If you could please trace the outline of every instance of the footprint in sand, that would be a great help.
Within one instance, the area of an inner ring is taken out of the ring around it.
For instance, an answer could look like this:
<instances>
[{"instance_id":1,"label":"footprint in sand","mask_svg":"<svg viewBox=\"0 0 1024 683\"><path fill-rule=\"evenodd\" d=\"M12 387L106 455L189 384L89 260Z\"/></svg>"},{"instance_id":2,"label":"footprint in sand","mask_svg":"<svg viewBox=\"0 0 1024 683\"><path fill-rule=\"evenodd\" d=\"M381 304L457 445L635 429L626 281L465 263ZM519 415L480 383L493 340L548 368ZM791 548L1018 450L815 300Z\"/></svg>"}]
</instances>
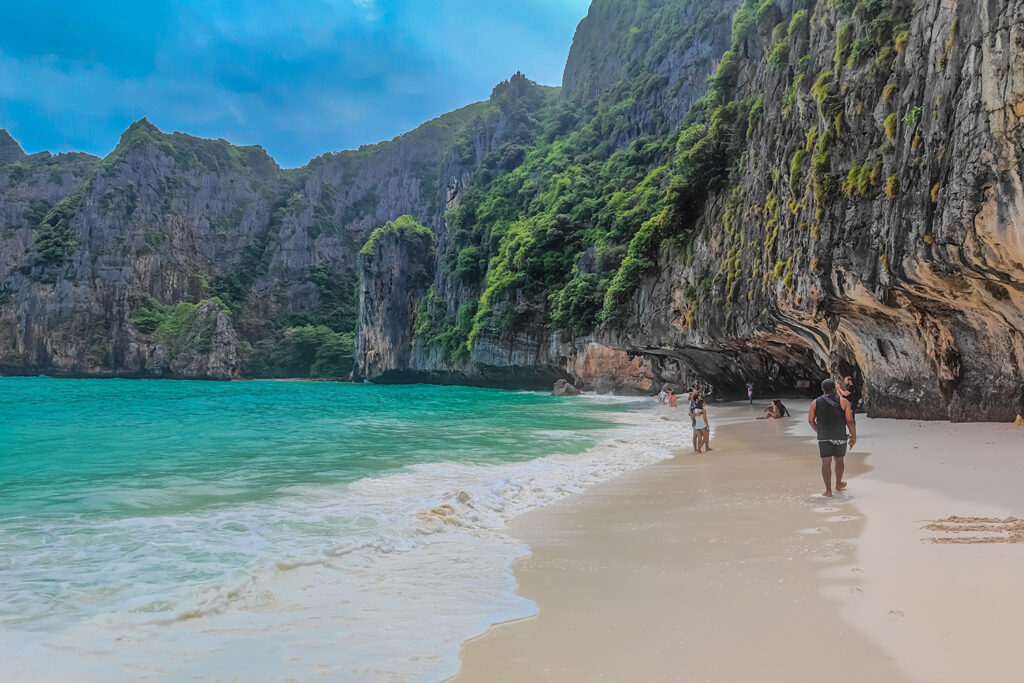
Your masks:
<instances>
[{"instance_id":1,"label":"footprint in sand","mask_svg":"<svg viewBox=\"0 0 1024 683\"><path fill-rule=\"evenodd\" d=\"M824 513L830 513L837 512L840 510L834 507L828 506L823 507L818 507L811 509L815 512Z\"/></svg>"},{"instance_id":2,"label":"footprint in sand","mask_svg":"<svg viewBox=\"0 0 1024 683\"><path fill-rule=\"evenodd\" d=\"M856 568L851 568L851 572L859 573L863 573L863 570L860 568L854 567Z\"/></svg>"},{"instance_id":3,"label":"footprint in sand","mask_svg":"<svg viewBox=\"0 0 1024 683\"><path fill-rule=\"evenodd\" d=\"M891 616L902 617L906 617L905 613L899 610L890 610L888 614Z\"/></svg>"},{"instance_id":4,"label":"footprint in sand","mask_svg":"<svg viewBox=\"0 0 1024 683\"><path fill-rule=\"evenodd\" d=\"M863 592L864 591L860 588L856 587L850 587L850 593L853 594L862 594Z\"/></svg>"},{"instance_id":5,"label":"footprint in sand","mask_svg":"<svg viewBox=\"0 0 1024 683\"><path fill-rule=\"evenodd\" d=\"M834 523L841 522L849 521L857 518L857 516L845 515L838 516L834 516L826 518L826 522Z\"/></svg>"}]
</instances>

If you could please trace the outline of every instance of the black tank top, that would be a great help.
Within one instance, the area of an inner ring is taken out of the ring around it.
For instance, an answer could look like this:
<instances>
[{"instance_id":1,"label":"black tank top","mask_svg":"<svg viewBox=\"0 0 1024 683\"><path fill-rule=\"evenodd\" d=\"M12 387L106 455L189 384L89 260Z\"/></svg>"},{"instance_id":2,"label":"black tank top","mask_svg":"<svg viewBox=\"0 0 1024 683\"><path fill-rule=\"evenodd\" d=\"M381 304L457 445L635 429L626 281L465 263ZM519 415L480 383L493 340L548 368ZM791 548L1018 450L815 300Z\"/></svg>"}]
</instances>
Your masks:
<instances>
[{"instance_id":1,"label":"black tank top","mask_svg":"<svg viewBox=\"0 0 1024 683\"><path fill-rule=\"evenodd\" d=\"M839 440L845 440L847 436L847 429L845 412L841 406L841 400L837 395L835 398L823 396L816 399L816 405L815 420L818 428L817 437L818 441Z\"/></svg>"}]
</instances>

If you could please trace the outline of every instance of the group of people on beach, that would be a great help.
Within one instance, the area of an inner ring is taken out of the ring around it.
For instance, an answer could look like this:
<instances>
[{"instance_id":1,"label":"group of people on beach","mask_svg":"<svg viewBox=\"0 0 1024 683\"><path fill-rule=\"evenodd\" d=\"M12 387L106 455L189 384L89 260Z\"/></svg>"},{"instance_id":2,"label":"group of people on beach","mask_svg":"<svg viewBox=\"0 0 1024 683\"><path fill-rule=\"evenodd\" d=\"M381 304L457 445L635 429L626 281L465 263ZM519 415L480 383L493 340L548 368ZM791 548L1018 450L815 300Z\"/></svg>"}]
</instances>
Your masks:
<instances>
[{"instance_id":1,"label":"group of people on beach","mask_svg":"<svg viewBox=\"0 0 1024 683\"><path fill-rule=\"evenodd\" d=\"M712 391L711 385L705 382L693 381L690 386L688 395L689 415L693 429L693 448L696 453L714 450L709 446L710 432L710 424L708 418L706 404L706 398ZM667 402L670 407L674 408L678 406L679 394L676 394L673 388L662 388L657 397L658 403L663 404Z\"/></svg>"},{"instance_id":2,"label":"group of people on beach","mask_svg":"<svg viewBox=\"0 0 1024 683\"><path fill-rule=\"evenodd\" d=\"M706 394L701 393L702 389L711 388L695 381L690 387L689 400L689 415L691 419L693 430L693 446L696 453L714 450L709 446L710 432L710 425L708 417L705 398Z\"/></svg>"},{"instance_id":3,"label":"group of people on beach","mask_svg":"<svg viewBox=\"0 0 1024 683\"><path fill-rule=\"evenodd\" d=\"M830 378L821 383L822 395L811 403L808 414L808 422L816 434L821 464L821 472L825 487L824 497L833 497L833 464L835 475L835 491L843 491L848 485L843 479L845 468L844 458L848 448L852 448L857 442L855 412L860 400L860 392L852 377L848 376L840 382ZM713 450L710 446L710 424L707 411L705 388L710 393L710 386L696 381L691 384L688 396L690 417L693 430L693 448L695 453ZM774 399L760 419L780 419L791 414L780 400ZM657 397L659 403L677 407L679 396L670 388L663 388ZM748 402L753 405L753 383L747 383Z\"/></svg>"}]
</instances>

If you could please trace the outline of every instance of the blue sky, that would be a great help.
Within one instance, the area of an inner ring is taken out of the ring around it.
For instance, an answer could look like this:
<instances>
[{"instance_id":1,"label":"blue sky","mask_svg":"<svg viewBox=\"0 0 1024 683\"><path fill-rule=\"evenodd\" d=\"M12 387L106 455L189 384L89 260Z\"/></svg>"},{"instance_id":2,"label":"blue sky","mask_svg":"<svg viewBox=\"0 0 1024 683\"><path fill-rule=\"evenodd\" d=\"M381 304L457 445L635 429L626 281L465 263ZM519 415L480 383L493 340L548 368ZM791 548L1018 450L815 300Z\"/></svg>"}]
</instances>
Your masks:
<instances>
[{"instance_id":1,"label":"blue sky","mask_svg":"<svg viewBox=\"0 0 1024 683\"><path fill-rule=\"evenodd\" d=\"M146 115L160 129L264 146L282 166L299 166L318 154L388 139L445 112L487 97L495 84L519 70L540 83L558 85L576 24L585 16L590 0L257 0L227 2L110 0L40 0L6 4L0 27L0 128L7 128L27 151L85 151L100 155L109 153L128 124Z\"/></svg>"}]
</instances>

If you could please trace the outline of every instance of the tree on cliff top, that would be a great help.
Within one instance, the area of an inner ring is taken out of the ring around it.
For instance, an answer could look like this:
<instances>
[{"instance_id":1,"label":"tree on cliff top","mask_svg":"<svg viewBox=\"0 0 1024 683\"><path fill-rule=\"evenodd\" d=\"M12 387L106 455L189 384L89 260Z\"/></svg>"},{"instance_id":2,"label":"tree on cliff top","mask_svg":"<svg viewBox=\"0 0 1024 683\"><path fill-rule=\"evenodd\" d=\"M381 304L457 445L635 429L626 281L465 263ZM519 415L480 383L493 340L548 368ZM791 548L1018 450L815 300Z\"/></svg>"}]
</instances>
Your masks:
<instances>
[{"instance_id":1,"label":"tree on cliff top","mask_svg":"<svg viewBox=\"0 0 1024 683\"><path fill-rule=\"evenodd\" d=\"M371 256L381 239L390 234L396 235L403 240L426 239L431 245L433 241L433 234L430 230L419 223L412 217L408 215L402 215L380 227L376 228L370 235L360 251L361 256Z\"/></svg>"}]
</instances>

